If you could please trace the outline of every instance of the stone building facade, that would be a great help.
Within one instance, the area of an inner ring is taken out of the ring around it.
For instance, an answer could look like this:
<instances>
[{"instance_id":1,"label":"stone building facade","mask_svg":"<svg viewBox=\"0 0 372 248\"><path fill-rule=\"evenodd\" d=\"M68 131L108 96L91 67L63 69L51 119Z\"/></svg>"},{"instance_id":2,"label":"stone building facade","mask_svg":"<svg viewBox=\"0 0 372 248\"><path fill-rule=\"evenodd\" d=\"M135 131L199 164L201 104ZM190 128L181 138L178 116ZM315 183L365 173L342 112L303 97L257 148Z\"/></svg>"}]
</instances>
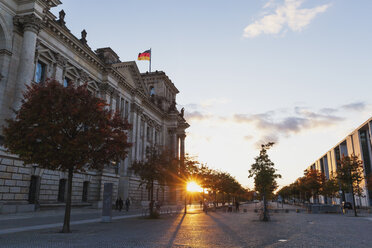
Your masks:
<instances>
[{"instance_id":1,"label":"stone building facade","mask_svg":"<svg viewBox=\"0 0 372 248\"><path fill-rule=\"evenodd\" d=\"M322 172L325 176L326 180L337 176L337 167L340 166L339 161L343 156L349 156L353 154L359 157L359 159L363 161L364 174L364 178L370 178L372 174L372 117L352 132L308 167L308 169L314 169ZM363 196L355 196L356 206L364 207L368 207L372 206L372 191L368 189L367 180L363 180L360 184L363 192ZM323 196L319 196L319 199L311 199L321 203L335 203L339 204L343 201L352 203L352 197L351 193L346 193L341 191L340 198L327 199Z\"/></svg>"},{"instance_id":2,"label":"stone building facade","mask_svg":"<svg viewBox=\"0 0 372 248\"><path fill-rule=\"evenodd\" d=\"M64 10L56 18L49 10L61 4L60 0L0 0L0 126L5 125L5 119L13 117L12 109L19 109L25 85L33 82L40 83L50 77L64 84L78 84L87 83L91 93L107 100L111 109L120 111L121 115L133 125L129 135L129 141L133 144L126 159L116 164L107 165L103 171L90 171L83 173L76 173L73 180L73 204L101 206L104 182L114 183L114 200L118 197L131 199L133 204L138 204L149 199L148 193L140 183L137 176L133 174L127 169L133 161L145 159L146 148L154 146L171 149L176 157L183 158L185 151L185 131L189 126L183 117L183 111L179 112L176 107L176 95L180 92L163 71L140 73L135 61L122 62L117 54L109 47L92 50L87 39L87 32L83 30L80 38L75 37L66 26ZM26 165L15 155L9 153L0 145L0 212L32 211L37 206L46 206L63 205L67 188L67 173L39 168L37 165ZM165 202L177 201L181 196L167 187L158 186L154 189L155 199Z\"/></svg>"}]
</instances>

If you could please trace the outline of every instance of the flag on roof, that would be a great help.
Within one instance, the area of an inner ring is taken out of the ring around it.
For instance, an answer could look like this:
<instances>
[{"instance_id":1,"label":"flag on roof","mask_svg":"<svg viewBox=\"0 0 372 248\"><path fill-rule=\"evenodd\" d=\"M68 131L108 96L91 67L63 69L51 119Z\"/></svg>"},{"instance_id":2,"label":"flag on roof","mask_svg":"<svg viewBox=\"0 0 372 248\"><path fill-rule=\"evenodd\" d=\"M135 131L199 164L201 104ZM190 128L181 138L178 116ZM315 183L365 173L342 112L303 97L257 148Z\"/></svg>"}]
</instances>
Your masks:
<instances>
[{"instance_id":1,"label":"flag on roof","mask_svg":"<svg viewBox=\"0 0 372 248\"><path fill-rule=\"evenodd\" d=\"M138 60L150 60L151 54L151 50L147 50L141 53L139 53L138 58Z\"/></svg>"}]
</instances>

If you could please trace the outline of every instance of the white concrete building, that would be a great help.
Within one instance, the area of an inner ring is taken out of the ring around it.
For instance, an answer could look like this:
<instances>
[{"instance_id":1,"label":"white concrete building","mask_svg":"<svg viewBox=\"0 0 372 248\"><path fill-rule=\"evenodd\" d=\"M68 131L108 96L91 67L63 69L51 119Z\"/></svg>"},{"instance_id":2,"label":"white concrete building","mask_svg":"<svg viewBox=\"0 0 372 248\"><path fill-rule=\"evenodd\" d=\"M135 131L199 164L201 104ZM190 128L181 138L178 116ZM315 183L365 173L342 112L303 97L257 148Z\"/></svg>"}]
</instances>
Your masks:
<instances>
[{"instance_id":1,"label":"white concrete building","mask_svg":"<svg viewBox=\"0 0 372 248\"><path fill-rule=\"evenodd\" d=\"M182 115L176 108L176 95L180 92L164 72L140 73L135 62L121 62L118 55L109 47L92 51L87 40L87 33L83 30L80 38L75 37L69 30L64 20L65 14L62 10L57 18L48 10L61 4L60 0L0 0L0 126L5 125L5 120L13 116L11 109L18 109L26 84L42 82L48 78L53 78L64 84L75 83L75 84L88 83L90 92L107 100L111 109L117 109L133 126L129 139L133 144L127 159L120 162L118 166L108 166L102 172L92 171L74 175L72 202L76 204L101 204L104 182L112 182L114 186L114 197L130 198L135 205L149 199L147 191L139 185L138 178L129 172L128 168L133 161L145 159L146 148L151 146L166 147L173 150L174 155L182 158L184 154L185 130L189 126ZM63 172L42 169L37 166L26 165L15 156L0 147L0 212L13 212L34 209L34 205L57 205L65 200L67 175ZM154 191L155 199L163 201L176 201L176 194L168 191L167 187L158 186Z\"/></svg>"}]
</instances>

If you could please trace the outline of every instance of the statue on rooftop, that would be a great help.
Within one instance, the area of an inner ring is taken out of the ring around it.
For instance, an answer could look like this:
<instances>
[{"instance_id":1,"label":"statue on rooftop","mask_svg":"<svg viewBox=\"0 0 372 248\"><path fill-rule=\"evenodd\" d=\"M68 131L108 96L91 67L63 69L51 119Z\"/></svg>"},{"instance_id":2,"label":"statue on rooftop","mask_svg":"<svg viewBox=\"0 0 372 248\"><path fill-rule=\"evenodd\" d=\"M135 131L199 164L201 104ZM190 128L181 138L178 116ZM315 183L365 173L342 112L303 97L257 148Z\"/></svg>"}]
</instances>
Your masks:
<instances>
[{"instance_id":1,"label":"statue on rooftop","mask_svg":"<svg viewBox=\"0 0 372 248\"><path fill-rule=\"evenodd\" d=\"M61 10L59 13L59 19L56 21L62 26L63 26L67 23L64 21L66 14L64 11L65 10Z\"/></svg>"},{"instance_id":2,"label":"statue on rooftop","mask_svg":"<svg viewBox=\"0 0 372 248\"><path fill-rule=\"evenodd\" d=\"M83 29L81 33L81 37L80 41L85 44L87 43L86 36L87 38L87 33L85 29Z\"/></svg>"}]
</instances>

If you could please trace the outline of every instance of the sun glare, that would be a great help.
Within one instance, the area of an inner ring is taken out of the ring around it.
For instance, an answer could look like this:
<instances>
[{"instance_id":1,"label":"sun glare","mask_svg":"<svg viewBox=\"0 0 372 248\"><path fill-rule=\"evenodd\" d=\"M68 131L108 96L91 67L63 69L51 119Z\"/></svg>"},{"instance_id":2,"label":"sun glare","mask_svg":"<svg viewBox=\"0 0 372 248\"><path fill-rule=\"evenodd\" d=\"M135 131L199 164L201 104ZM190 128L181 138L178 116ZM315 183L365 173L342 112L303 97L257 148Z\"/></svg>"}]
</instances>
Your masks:
<instances>
[{"instance_id":1,"label":"sun glare","mask_svg":"<svg viewBox=\"0 0 372 248\"><path fill-rule=\"evenodd\" d=\"M187 191L192 192L203 192L203 189L195 182L193 181L191 181L187 183Z\"/></svg>"}]
</instances>

